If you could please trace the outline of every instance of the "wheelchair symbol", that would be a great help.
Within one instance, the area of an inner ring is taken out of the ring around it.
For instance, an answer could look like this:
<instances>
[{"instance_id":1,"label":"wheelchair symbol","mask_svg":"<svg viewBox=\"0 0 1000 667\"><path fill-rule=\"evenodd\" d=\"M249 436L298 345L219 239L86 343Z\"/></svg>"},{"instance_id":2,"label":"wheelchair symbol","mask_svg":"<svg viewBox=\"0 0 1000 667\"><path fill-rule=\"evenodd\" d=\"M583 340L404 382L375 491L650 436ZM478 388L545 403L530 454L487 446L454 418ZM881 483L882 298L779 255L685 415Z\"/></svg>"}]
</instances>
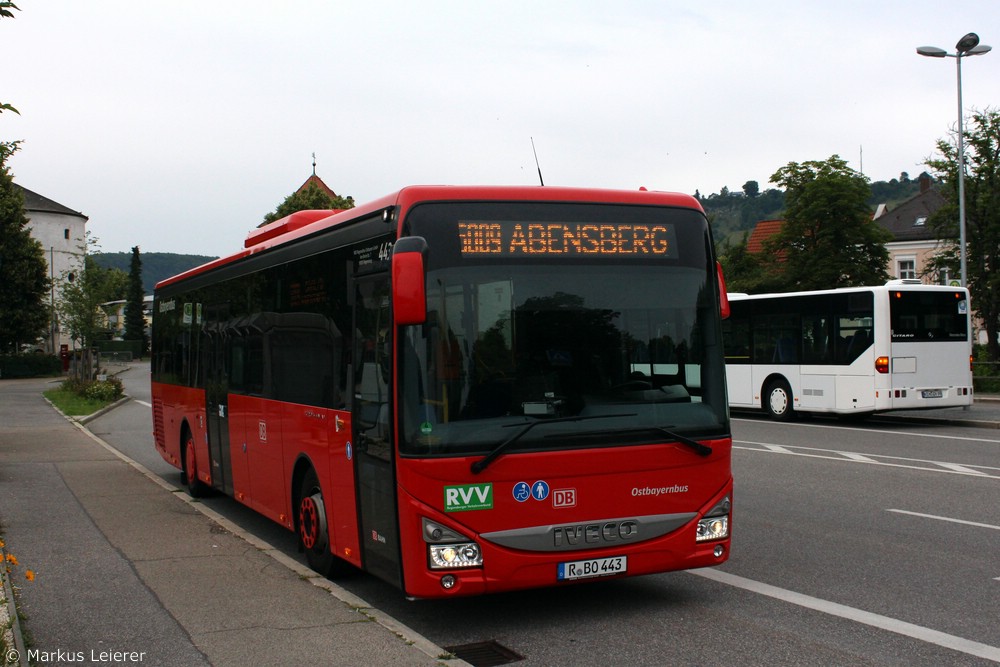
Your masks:
<instances>
[{"instance_id":1,"label":"wheelchair symbol","mask_svg":"<svg viewBox=\"0 0 1000 667\"><path fill-rule=\"evenodd\" d=\"M516 484L513 489L513 497L519 502L525 502L531 495L531 489L528 484L522 481Z\"/></svg>"}]
</instances>

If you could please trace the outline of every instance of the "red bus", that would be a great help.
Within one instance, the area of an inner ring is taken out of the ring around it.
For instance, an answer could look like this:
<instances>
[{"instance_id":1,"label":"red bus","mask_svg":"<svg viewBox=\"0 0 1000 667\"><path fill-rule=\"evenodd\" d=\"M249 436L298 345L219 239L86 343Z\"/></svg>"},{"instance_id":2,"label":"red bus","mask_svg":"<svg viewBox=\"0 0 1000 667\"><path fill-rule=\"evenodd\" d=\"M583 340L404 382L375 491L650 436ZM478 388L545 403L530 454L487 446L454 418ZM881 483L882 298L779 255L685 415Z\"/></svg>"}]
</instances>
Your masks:
<instances>
[{"instance_id":1,"label":"red bus","mask_svg":"<svg viewBox=\"0 0 1000 667\"><path fill-rule=\"evenodd\" d=\"M415 186L349 211L302 211L250 233L242 251L158 283L153 308L152 392L155 447L176 468L193 496L216 488L295 532L311 567L328 577L358 567L418 598L469 595L722 564L729 556L732 505L731 442L720 315L728 307L706 217L695 199L680 194L545 187Z\"/></svg>"}]
</instances>

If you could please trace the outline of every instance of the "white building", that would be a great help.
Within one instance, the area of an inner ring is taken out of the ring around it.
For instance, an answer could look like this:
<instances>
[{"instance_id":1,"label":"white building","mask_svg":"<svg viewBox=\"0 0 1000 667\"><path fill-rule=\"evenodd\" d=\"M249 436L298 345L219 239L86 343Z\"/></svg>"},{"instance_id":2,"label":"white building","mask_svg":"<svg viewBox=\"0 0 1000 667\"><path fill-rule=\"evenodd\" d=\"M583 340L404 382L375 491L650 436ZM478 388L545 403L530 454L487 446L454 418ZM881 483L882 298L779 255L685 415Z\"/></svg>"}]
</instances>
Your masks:
<instances>
[{"instance_id":1,"label":"white building","mask_svg":"<svg viewBox=\"0 0 1000 667\"><path fill-rule=\"evenodd\" d=\"M22 192L24 199L24 208L31 236L41 244L44 250L52 285L50 296L50 307L54 308L64 280L72 280L81 274L84 264L84 253L86 242L86 224L89 217L14 183ZM62 344L72 345L68 334L60 329L58 319L54 316L51 331L42 348L48 353L57 354Z\"/></svg>"}]
</instances>

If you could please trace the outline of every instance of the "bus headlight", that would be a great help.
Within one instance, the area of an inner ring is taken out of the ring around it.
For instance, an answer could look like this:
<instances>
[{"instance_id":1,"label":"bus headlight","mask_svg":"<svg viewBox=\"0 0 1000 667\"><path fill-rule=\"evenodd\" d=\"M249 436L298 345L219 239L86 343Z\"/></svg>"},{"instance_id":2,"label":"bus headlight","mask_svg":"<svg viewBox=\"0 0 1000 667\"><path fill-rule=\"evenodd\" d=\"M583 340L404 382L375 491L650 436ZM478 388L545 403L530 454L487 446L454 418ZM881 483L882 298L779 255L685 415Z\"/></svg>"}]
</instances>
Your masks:
<instances>
[{"instance_id":1,"label":"bus headlight","mask_svg":"<svg viewBox=\"0 0 1000 667\"><path fill-rule=\"evenodd\" d=\"M698 522L697 531L696 542L724 539L728 536L729 532L728 517L706 517Z\"/></svg>"},{"instance_id":2,"label":"bus headlight","mask_svg":"<svg viewBox=\"0 0 1000 667\"><path fill-rule=\"evenodd\" d=\"M428 545L430 565L431 569L446 569L479 567L483 564L481 551L477 543L472 542L458 544Z\"/></svg>"},{"instance_id":3,"label":"bus headlight","mask_svg":"<svg viewBox=\"0 0 1000 667\"><path fill-rule=\"evenodd\" d=\"M729 514L732 506L731 499L727 496L713 507L706 515L706 516L698 521L696 532L696 542L716 540L724 539L729 537Z\"/></svg>"},{"instance_id":4,"label":"bus headlight","mask_svg":"<svg viewBox=\"0 0 1000 667\"><path fill-rule=\"evenodd\" d=\"M482 567L483 561L481 549L477 543L458 533L424 517L422 521L423 538L428 547L428 560L430 568L435 570L448 569Z\"/></svg>"}]
</instances>

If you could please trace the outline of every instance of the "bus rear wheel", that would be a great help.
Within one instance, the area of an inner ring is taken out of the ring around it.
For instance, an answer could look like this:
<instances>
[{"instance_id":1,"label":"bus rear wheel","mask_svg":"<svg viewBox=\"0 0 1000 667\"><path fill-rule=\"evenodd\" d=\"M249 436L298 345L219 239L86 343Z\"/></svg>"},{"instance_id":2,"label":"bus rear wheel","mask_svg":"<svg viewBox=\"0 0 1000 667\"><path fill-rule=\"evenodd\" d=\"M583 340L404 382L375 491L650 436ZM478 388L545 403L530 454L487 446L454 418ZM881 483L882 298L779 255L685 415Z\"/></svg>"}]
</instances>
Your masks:
<instances>
[{"instance_id":1,"label":"bus rear wheel","mask_svg":"<svg viewBox=\"0 0 1000 667\"><path fill-rule=\"evenodd\" d=\"M198 463L196 455L194 439L190 431L185 431L184 444L184 465L182 474L182 478L189 494L194 498L200 498L206 496L209 488L198 478Z\"/></svg>"},{"instance_id":2,"label":"bus rear wheel","mask_svg":"<svg viewBox=\"0 0 1000 667\"><path fill-rule=\"evenodd\" d=\"M790 421L793 417L793 398L791 390L786 380L780 379L772 381L768 384L763 397L763 407L772 419L779 421Z\"/></svg>"}]
</instances>

